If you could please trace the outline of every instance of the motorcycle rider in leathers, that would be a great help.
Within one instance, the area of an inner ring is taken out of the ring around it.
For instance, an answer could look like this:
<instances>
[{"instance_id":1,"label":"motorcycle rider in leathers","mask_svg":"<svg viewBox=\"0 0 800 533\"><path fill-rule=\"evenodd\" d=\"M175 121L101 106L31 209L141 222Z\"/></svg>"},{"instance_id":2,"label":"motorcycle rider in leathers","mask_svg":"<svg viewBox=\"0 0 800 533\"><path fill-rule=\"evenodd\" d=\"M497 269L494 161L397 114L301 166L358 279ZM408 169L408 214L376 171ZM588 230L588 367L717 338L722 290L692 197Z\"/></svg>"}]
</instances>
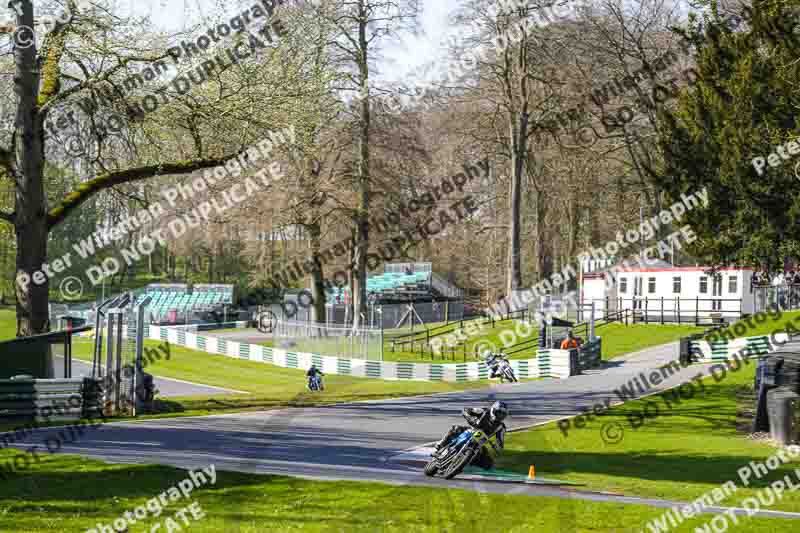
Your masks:
<instances>
[{"instance_id":1,"label":"motorcycle rider in leathers","mask_svg":"<svg viewBox=\"0 0 800 533\"><path fill-rule=\"evenodd\" d=\"M467 421L470 427L480 430L489 436L496 432L496 444L495 448L498 454L503 450L506 427L503 421L508 415L508 407L505 402L497 401L489 408L466 408L462 409L462 415ZM446 435L435 445L436 451L446 447L449 441L469 428L462 425L454 425ZM478 455L470 463L486 470L493 468L493 459L483 448Z\"/></svg>"}]
</instances>

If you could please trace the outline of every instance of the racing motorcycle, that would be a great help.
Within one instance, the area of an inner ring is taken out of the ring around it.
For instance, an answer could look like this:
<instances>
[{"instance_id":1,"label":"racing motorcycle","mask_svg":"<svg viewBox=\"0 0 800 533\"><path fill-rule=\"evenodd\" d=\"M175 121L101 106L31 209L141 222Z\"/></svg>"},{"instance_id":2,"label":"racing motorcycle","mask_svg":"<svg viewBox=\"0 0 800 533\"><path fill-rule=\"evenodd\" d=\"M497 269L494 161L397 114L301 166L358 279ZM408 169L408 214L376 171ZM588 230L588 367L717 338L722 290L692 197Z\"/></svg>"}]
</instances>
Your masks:
<instances>
[{"instance_id":1,"label":"racing motorcycle","mask_svg":"<svg viewBox=\"0 0 800 533\"><path fill-rule=\"evenodd\" d=\"M505 379L512 383L518 381L508 359L507 359L500 354L493 362L486 361L485 365L491 370L494 365L498 367L501 384Z\"/></svg>"},{"instance_id":2,"label":"racing motorcycle","mask_svg":"<svg viewBox=\"0 0 800 533\"><path fill-rule=\"evenodd\" d=\"M499 448L496 442L496 432L489 436L479 429L469 428L452 439L448 445L433 453L431 459L424 468L425 475L432 476L439 474L446 479L451 479L460 473L484 448L494 461L499 453Z\"/></svg>"},{"instance_id":3,"label":"racing motorcycle","mask_svg":"<svg viewBox=\"0 0 800 533\"><path fill-rule=\"evenodd\" d=\"M518 381L511 366L509 361L506 359L501 359L499 365L501 384L504 378L510 382L516 382Z\"/></svg>"},{"instance_id":4,"label":"racing motorcycle","mask_svg":"<svg viewBox=\"0 0 800 533\"><path fill-rule=\"evenodd\" d=\"M323 390L322 378L318 375L308 377L308 387L310 391L319 391Z\"/></svg>"}]
</instances>

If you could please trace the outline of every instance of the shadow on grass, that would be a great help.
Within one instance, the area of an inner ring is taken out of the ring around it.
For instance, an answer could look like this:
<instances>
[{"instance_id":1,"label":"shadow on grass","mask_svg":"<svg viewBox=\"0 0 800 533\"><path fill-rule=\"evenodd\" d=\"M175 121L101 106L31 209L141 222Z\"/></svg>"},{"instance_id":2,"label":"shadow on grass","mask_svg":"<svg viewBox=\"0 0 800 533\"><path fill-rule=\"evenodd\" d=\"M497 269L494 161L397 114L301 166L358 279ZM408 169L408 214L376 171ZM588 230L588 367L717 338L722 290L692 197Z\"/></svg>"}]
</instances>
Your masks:
<instances>
[{"instance_id":1,"label":"shadow on grass","mask_svg":"<svg viewBox=\"0 0 800 533\"><path fill-rule=\"evenodd\" d=\"M635 452L608 453L578 452L526 451L506 450L497 467L501 469L510 469L525 475L529 465L535 465L537 473L541 472L545 477L562 475L567 480L570 474L584 474L636 479L645 481L719 485L731 480L742 488L737 470L755 460L752 456L738 455L715 456L685 451L677 451L666 454L662 449L643 449ZM759 479L754 476L749 481L748 488L757 489L766 487L773 481L787 475L794 479L798 478L792 467L784 465Z\"/></svg>"},{"instance_id":2,"label":"shadow on grass","mask_svg":"<svg viewBox=\"0 0 800 533\"><path fill-rule=\"evenodd\" d=\"M556 424L548 424L509 436L509 444L497 466L524 473L532 463L537 470L556 475L582 474L646 480L655 482L700 483L717 485L731 480L741 486L737 471L752 461L761 462L778 451L763 444L745 442L745 432L740 431L742 405L736 401L737 396L752 390L750 386L739 383L706 384L708 395L698 393L692 398L682 398L674 393L663 393L617 407L596 417L578 430L572 419L565 436ZM765 488L772 480L789 474L795 479L794 468L798 463L781 464L781 467L760 478L750 480L749 488ZM602 432L610 425L616 425L616 433L622 437L619 442L608 442ZM552 452L560 447L564 451Z\"/></svg>"},{"instance_id":3,"label":"shadow on grass","mask_svg":"<svg viewBox=\"0 0 800 533\"><path fill-rule=\"evenodd\" d=\"M162 399L155 399L153 402L153 410L151 414L158 414L173 413L184 412L186 409L184 405L180 402L170 400Z\"/></svg>"},{"instance_id":4,"label":"shadow on grass","mask_svg":"<svg viewBox=\"0 0 800 533\"><path fill-rule=\"evenodd\" d=\"M19 499L25 500L35 493L37 503L52 498L60 502L71 501L102 500L119 497L134 498L144 497L151 498L189 476L187 471L172 467L156 465L105 465L77 459L74 455L47 455L42 464L48 468L22 473L12 479L6 480L0 487L0 500L12 501ZM217 481L215 485L207 484L193 490L197 491L209 488L220 489L233 486L259 484L263 478L250 475L224 472L217 474Z\"/></svg>"}]
</instances>

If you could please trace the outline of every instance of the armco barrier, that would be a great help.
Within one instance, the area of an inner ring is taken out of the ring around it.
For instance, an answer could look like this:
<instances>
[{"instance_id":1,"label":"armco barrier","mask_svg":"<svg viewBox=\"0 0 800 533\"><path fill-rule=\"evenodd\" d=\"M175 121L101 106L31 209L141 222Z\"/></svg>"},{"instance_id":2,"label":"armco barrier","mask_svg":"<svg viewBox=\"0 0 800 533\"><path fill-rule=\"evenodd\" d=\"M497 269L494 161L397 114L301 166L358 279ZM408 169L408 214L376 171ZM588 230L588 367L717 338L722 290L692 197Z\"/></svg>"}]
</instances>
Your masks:
<instances>
[{"instance_id":1,"label":"armco barrier","mask_svg":"<svg viewBox=\"0 0 800 533\"><path fill-rule=\"evenodd\" d=\"M359 359L347 359L313 353L296 352L254 344L242 343L210 336L205 336L182 329L149 325L145 330L145 336L152 340L167 341L171 344L229 357L265 363L287 368L307 369L314 363L323 373L393 380L445 381L450 382L474 381L488 378L488 370L482 362L459 363L453 364L374 361ZM509 361L518 378L566 378L570 376L569 350L539 350L535 359Z\"/></svg>"},{"instance_id":2,"label":"armco barrier","mask_svg":"<svg viewBox=\"0 0 800 533\"><path fill-rule=\"evenodd\" d=\"M581 371L587 369L595 368L601 365L602 361L602 339L598 336L595 340L588 342L582 346L579 351L578 361Z\"/></svg>"},{"instance_id":3,"label":"armco barrier","mask_svg":"<svg viewBox=\"0 0 800 533\"><path fill-rule=\"evenodd\" d=\"M788 333L778 333L773 336L774 344L768 335L738 338L730 340L723 340L711 342L693 339L689 341L690 351L693 362L709 363L722 362L732 359L734 354L739 353L746 358L761 356L772 352L778 347L775 343L784 343L789 340Z\"/></svg>"},{"instance_id":4,"label":"armco barrier","mask_svg":"<svg viewBox=\"0 0 800 533\"><path fill-rule=\"evenodd\" d=\"M90 378L68 378L64 379L0 379L0 419L7 421L29 421L39 422L77 420L100 411L101 397L97 381Z\"/></svg>"}]
</instances>

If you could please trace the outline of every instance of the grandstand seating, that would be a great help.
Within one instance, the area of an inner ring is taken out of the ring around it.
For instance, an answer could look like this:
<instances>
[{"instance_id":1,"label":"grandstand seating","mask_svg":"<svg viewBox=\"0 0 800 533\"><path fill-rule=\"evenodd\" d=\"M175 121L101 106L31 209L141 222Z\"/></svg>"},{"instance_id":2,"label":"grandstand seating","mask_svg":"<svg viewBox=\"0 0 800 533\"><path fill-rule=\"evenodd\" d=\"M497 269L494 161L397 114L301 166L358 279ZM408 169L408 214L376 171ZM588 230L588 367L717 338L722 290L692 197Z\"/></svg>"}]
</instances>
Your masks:
<instances>
[{"instance_id":1,"label":"grandstand seating","mask_svg":"<svg viewBox=\"0 0 800 533\"><path fill-rule=\"evenodd\" d=\"M150 296L151 300L147 308L152 317L161 317L166 315L171 311L181 314L191 311L197 311L208 310L224 304L233 304L233 285L195 285L193 291L189 291L186 285L173 285L155 284L147 286L140 294L141 297Z\"/></svg>"},{"instance_id":2,"label":"grandstand seating","mask_svg":"<svg viewBox=\"0 0 800 533\"><path fill-rule=\"evenodd\" d=\"M430 272L415 272L411 274L391 272L387 272L382 274L368 277L367 282L367 293L374 293L382 297L390 297L412 292L422 292L426 293L430 292ZM346 288L334 287L327 291L327 299L328 303L344 303Z\"/></svg>"}]
</instances>

